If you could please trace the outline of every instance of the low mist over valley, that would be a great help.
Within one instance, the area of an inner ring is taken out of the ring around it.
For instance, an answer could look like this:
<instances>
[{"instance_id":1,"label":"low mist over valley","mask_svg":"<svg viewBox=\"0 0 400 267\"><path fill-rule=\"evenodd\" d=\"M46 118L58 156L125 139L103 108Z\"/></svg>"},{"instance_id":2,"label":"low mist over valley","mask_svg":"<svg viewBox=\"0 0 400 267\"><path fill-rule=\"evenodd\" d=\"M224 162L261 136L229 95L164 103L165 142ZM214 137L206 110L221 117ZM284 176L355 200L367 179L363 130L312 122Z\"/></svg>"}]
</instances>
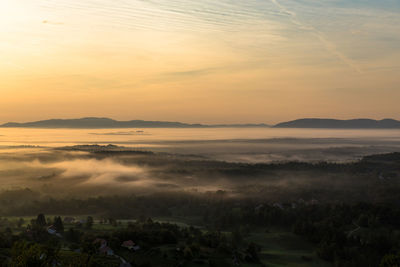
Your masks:
<instances>
[{"instance_id":1,"label":"low mist over valley","mask_svg":"<svg viewBox=\"0 0 400 267\"><path fill-rule=\"evenodd\" d=\"M304 157L306 151L300 150L297 160L280 158L262 163L236 162L223 161L210 158L204 155L155 152L111 145L78 145L55 148L31 147L12 147L0 149L0 166L2 189L0 196L0 203L3 210L12 210L8 203L24 205L36 201L52 198L58 199L75 198L83 199L89 196L126 196L133 195L140 196L161 193L179 193L201 195L207 193L212 194L223 191L226 197L257 199L270 202L293 201L300 199L317 199L324 202L355 202L359 201L378 202L397 197L384 194L379 190L391 190L395 193L399 184L398 153L382 155L393 155L393 159L388 156L388 161L366 157L342 162L321 160L317 161ZM337 159L350 148L332 152ZM12 196L15 191L17 199L7 199L7 196ZM307 152L312 154L319 150L315 149Z\"/></svg>"}]
</instances>

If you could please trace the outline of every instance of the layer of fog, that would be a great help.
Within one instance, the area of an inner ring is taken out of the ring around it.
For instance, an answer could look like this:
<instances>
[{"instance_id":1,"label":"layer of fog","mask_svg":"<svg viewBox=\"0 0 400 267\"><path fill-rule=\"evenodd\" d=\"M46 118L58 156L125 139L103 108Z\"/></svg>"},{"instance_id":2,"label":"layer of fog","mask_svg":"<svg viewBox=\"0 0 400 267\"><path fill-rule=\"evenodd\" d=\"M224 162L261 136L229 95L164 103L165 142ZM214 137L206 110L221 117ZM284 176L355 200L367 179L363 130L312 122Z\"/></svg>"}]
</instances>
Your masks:
<instances>
[{"instance_id":1,"label":"layer of fog","mask_svg":"<svg viewBox=\"0 0 400 267\"><path fill-rule=\"evenodd\" d=\"M147 153L138 157L134 154L117 156L107 155L100 155L83 151L69 151L50 148L9 148L0 150L0 181L2 185L0 191L28 188L46 195L56 197L77 196L81 197L90 196L121 194L144 194L169 190L214 190L223 187L222 183L218 184L205 177L201 180L186 174L176 174L173 168L169 168L171 155L163 155L157 156L153 159L148 159ZM149 163L143 163L144 159Z\"/></svg>"},{"instance_id":2,"label":"layer of fog","mask_svg":"<svg viewBox=\"0 0 400 267\"><path fill-rule=\"evenodd\" d=\"M224 190L237 195L250 195L275 196L285 191L287 195L296 196L295 192L316 192L315 188L342 191L365 187L365 193L371 184L355 181L351 174L335 173L325 173L313 170L301 171L293 171L282 169L272 171L252 164L295 161L310 162L354 162L367 155L400 151L400 139L397 131L309 131L291 130L255 129L154 129L141 133L137 129L127 130L115 130L105 129L94 132L82 130L45 130L41 129L21 130L2 131L0 151L0 202L5 191L14 192L28 188L35 192L34 197L87 197L103 195L138 194L145 194L161 192L202 192ZM113 144L119 146L106 146L97 151L91 146L59 149L64 146L77 144Z\"/></svg>"},{"instance_id":3,"label":"layer of fog","mask_svg":"<svg viewBox=\"0 0 400 267\"><path fill-rule=\"evenodd\" d=\"M256 162L255 158L259 157L260 162L295 160L325 159L328 154L332 155L332 159L339 161L346 158L390 150L388 146L365 146L361 144L351 147L345 142L341 146L326 148L316 148L326 144L327 140L313 140L313 148L309 141L285 140L299 145L296 150L294 144L282 146L282 140L263 142L267 144L275 143L275 153L265 154L254 152L247 159L245 154L236 153L238 149L249 149L249 145L255 151L263 149L258 140L244 144L240 141L222 142L185 142L185 147L174 147L182 152L196 152L197 154L180 154L160 152L146 152L126 147L111 146L83 146L59 148L29 147L3 147L0 151L0 199L5 190L10 192L27 188L38 193L35 197L87 197L103 195L145 194L161 192L202 192L222 190L238 195L262 195L266 197L282 194L297 196L297 192L316 192L315 188L341 191L352 190L355 186L368 188L369 184L357 181L350 174L344 173L326 172L316 169L297 170L281 168L270 168L266 165L258 165L239 163L231 163L215 160L215 155L225 160L230 157L235 161L240 154L241 161ZM212 158L209 153L200 153L203 151L217 151ZM227 146L220 143L229 143L232 152L226 150ZM328 141L337 144L333 140Z\"/></svg>"},{"instance_id":4,"label":"layer of fog","mask_svg":"<svg viewBox=\"0 0 400 267\"><path fill-rule=\"evenodd\" d=\"M351 162L357 160L366 155L395 152L400 150L400 140L395 140L383 138L369 139L371 138L274 138L270 139L244 139L222 140L212 140L160 141L148 142L147 145L152 145L151 151L173 153L187 155L198 155L213 160L243 163L265 163L287 161L294 161L317 162L323 161L332 162ZM136 143L130 142L125 144L134 148L136 144L140 147L141 143Z\"/></svg>"}]
</instances>

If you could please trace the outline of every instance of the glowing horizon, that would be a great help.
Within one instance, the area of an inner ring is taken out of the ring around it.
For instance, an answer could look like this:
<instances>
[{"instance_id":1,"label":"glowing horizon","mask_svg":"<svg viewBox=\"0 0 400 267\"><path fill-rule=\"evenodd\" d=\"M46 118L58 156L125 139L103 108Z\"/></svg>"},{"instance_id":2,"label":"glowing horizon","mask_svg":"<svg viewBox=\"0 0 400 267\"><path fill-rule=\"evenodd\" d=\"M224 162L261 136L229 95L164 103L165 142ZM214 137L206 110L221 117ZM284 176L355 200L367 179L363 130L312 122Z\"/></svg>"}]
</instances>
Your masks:
<instances>
[{"instance_id":1,"label":"glowing horizon","mask_svg":"<svg viewBox=\"0 0 400 267\"><path fill-rule=\"evenodd\" d=\"M304 117L326 117L344 119L364 117L375 119L390 118L399 119L400 77L400 4L394 0L372 1L358 1L324 0L320 1L264 0L234 1L126 0L37 0L0 0L0 122L15 121L32 121L51 118L108 117L120 120L140 119L147 120L181 121L191 123L274 123Z\"/></svg>"}]
</instances>

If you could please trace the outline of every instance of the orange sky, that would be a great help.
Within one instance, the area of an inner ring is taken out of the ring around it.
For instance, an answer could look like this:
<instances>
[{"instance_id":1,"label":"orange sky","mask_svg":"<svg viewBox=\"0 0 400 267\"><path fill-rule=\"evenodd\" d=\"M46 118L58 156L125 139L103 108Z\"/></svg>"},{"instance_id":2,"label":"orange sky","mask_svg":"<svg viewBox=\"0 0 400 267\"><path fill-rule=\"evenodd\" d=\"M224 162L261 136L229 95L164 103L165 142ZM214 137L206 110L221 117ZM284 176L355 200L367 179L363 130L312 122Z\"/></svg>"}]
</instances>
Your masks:
<instances>
[{"instance_id":1,"label":"orange sky","mask_svg":"<svg viewBox=\"0 0 400 267\"><path fill-rule=\"evenodd\" d=\"M400 4L389 0L383 0L379 6L370 1L347 3L323 0L318 2L307 0L302 2L286 0L217 1L172 0L132 1L90 0L0 0L0 122L97 116L125 119L165 120L208 123L261 122L271 123L303 117L324 117L347 118L363 117L378 118L390 117L399 119L400 79Z\"/></svg>"}]
</instances>

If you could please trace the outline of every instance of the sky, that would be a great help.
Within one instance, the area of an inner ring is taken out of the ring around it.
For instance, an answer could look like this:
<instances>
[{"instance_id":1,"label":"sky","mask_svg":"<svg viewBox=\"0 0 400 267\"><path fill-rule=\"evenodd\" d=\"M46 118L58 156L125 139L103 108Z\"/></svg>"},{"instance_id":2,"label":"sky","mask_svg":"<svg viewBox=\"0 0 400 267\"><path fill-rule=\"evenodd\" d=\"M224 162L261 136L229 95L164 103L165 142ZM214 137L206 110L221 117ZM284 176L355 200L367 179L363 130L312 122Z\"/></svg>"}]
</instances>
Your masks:
<instances>
[{"instance_id":1,"label":"sky","mask_svg":"<svg viewBox=\"0 0 400 267\"><path fill-rule=\"evenodd\" d=\"M137 119L178 121L197 123L272 123L304 117L357 118L400 118L400 1L393 0L192 0L0 0L0 122L95 116L108 117L121 120Z\"/></svg>"}]
</instances>

